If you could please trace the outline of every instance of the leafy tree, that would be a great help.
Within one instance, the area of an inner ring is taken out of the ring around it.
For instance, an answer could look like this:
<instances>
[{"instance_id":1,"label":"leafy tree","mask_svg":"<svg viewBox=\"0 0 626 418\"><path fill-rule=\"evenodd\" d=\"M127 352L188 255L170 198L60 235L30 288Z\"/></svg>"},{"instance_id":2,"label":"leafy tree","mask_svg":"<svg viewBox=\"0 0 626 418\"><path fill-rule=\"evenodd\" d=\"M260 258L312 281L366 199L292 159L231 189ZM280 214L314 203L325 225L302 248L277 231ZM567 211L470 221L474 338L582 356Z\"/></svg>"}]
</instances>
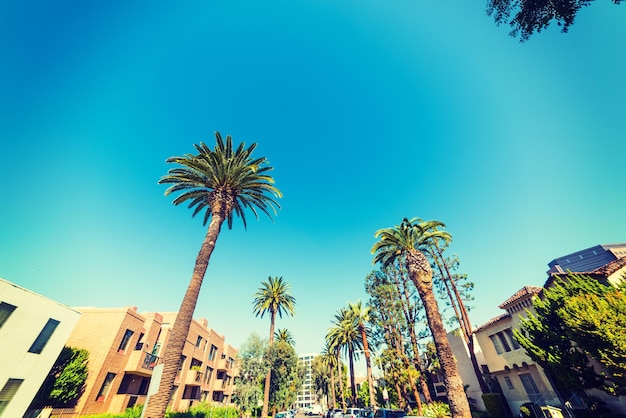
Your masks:
<instances>
[{"instance_id":1,"label":"leafy tree","mask_svg":"<svg viewBox=\"0 0 626 418\"><path fill-rule=\"evenodd\" d=\"M252 410L257 406L263 395L262 384L264 378L268 370L268 366L264 360L267 354L268 346L267 342L253 332L248 338L241 347L237 355L238 378L234 395L234 401L245 415L249 416Z\"/></svg>"},{"instance_id":2,"label":"leafy tree","mask_svg":"<svg viewBox=\"0 0 626 418\"><path fill-rule=\"evenodd\" d=\"M614 395L626 395L626 333L624 329L626 314L626 294L617 289L606 293L602 297L595 294L579 294L565 301L564 306L557 312L568 328L568 334L577 347L602 364L607 371L600 374L605 380L602 388L607 392Z\"/></svg>"},{"instance_id":3,"label":"leafy tree","mask_svg":"<svg viewBox=\"0 0 626 418\"><path fill-rule=\"evenodd\" d=\"M58 407L62 407L71 405L81 396L88 373L88 368L87 366L89 354L88 350L69 347L65 346L62 350L45 380L34 399L31 405L31 409L40 409L47 406Z\"/></svg>"},{"instance_id":4,"label":"leafy tree","mask_svg":"<svg viewBox=\"0 0 626 418\"><path fill-rule=\"evenodd\" d=\"M538 0L532 1L510 0L488 0L487 7L487 15L493 16L494 20L497 25L508 23L512 28L510 35L514 37L519 36L521 41L526 41L533 33L538 33L547 28L553 21L562 28L562 32L566 33L574 22L576 15L583 7L591 4L592 0ZM612 0L614 4L620 4L622 0Z\"/></svg>"},{"instance_id":5,"label":"leafy tree","mask_svg":"<svg viewBox=\"0 0 626 418\"><path fill-rule=\"evenodd\" d=\"M571 274L564 280L557 278L551 287L544 289L540 298L536 298L533 302L535 314L530 313L526 319L522 318L520 330L514 330L514 337L525 350L530 357L542 367L553 380L559 390L565 395L588 388L598 387L601 382L590 363L587 355L573 344L573 336L569 328L563 319L563 314L567 301L580 295L588 294L603 297L611 288L600 284L597 280L584 276Z\"/></svg>"},{"instance_id":6,"label":"leafy tree","mask_svg":"<svg viewBox=\"0 0 626 418\"><path fill-rule=\"evenodd\" d=\"M384 266L390 265L400 257L404 257L408 273L417 290L426 312L426 316L433 338L439 360L441 364L448 395L452 417L470 418L471 414L461 378L449 343L433 290L432 271L429 261L424 252L428 246L432 244L433 240L450 235L441 229L446 226L438 221L421 221L417 219L408 220L406 217L399 226L378 230L374 236L381 239L373 245L372 252L374 256L374 263L380 263Z\"/></svg>"},{"instance_id":7,"label":"leafy tree","mask_svg":"<svg viewBox=\"0 0 626 418\"><path fill-rule=\"evenodd\" d=\"M263 317L265 313L270 313L270 321L269 344L271 349L274 338L274 332L276 313L282 318L283 314L295 315L295 299L289 292L289 284L281 277L269 277L268 281L262 282L261 286L255 294L253 304L253 311L256 316ZM268 371L265 381L264 400L262 411L262 417L267 417L270 398L270 389L272 372Z\"/></svg>"},{"instance_id":8,"label":"leafy tree","mask_svg":"<svg viewBox=\"0 0 626 418\"><path fill-rule=\"evenodd\" d=\"M203 225L210 221L203 243L197 256L191 279L172 328L171 336L163 356L164 369L157 393L150 398L144 414L146 418L163 418L167 407L201 287L209 262L224 221L232 229L233 215L240 217L246 228L245 209L250 209L258 219L257 209L271 217L271 212L275 213L280 206L275 200L283 195L274 185L274 180L268 173L272 168L265 157L253 158L252 154L257 145L253 144L246 149L243 142L234 150L230 135L223 141L220 133L216 132L216 144L213 150L203 143L194 146L198 153L168 158L167 162L179 165L169 170L167 175L160 179L158 183L170 185L164 195L181 192L173 201L174 206L188 201L188 208L194 208L192 217L204 211Z\"/></svg>"},{"instance_id":9,"label":"leafy tree","mask_svg":"<svg viewBox=\"0 0 626 418\"><path fill-rule=\"evenodd\" d=\"M334 376L332 376L333 368L327 366L325 354L315 356L311 365L311 376L314 388L318 399L326 398L326 405L332 406L329 397L332 386L334 383ZM333 409L334 405L332 405Z\"/></svg>"},{"instance_id":10,"label":"leafy tree","mask_svg":"<svg viewBox=\"0 0 626 418\"><path fill-rule=\"evenodd\" d=\"M270 345L267 358L271 371L271 383L269 404L274 412L278 409L283 410L288 408L297 398L298 387L300 382L298 358L294 348L290 345L281 341L277 341Z\"/></svg>"},{"instance_id":11,"label":"leafy tree","mask_svg":"<svg viewBox=\"0 0 626 418\"><path fill-rule=\"evenodd\" d=\"M366 381L367 382L363 382L359 388L357 397L358 395L359 404L364 406L367 407L371 407L372 405L370 399L370 393L371 391L372 396L376 396L374 394L374 390L370 391L370 389L369 383Z\"/></svg>"}]
</instances>

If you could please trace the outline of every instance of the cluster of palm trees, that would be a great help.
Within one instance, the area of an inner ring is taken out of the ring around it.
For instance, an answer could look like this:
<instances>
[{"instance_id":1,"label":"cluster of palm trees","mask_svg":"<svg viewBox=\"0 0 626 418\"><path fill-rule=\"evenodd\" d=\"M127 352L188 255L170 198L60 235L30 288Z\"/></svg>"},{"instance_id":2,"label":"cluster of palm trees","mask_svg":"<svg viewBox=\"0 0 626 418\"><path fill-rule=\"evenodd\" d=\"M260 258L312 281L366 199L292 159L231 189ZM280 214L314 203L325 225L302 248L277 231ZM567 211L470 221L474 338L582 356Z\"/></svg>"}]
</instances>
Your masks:
<instances>
[{"instance_id":1,"label":"cluster of palm trees","mask_svg":"<svg viewBox=\"0 0 626 418\"><path fill-rule=\"evenodd\" d=\"M357 396L355 382L354 361L359 358L361 353L365 355L369 393L369 400L372 407L376 405L372 375L371 358L366 329L366 324L369 320L369 308L360 302L350 303L336 313L325 339L325 347L322 354L325 362L330 368L338 367L338 376L341 377L341 354L348 358L350 378L350 406L357 406ZM342 409L347 407L345 394L341 393ZM334 392L334 370L331 374L331 386ZM334 395L332 398L333 408L336 408ZM340 389L344 391L344 386L340 382Z\"/></svg>"},{"instance_id":2,"label":"cluster of palm trees","mask_svg":"<svg viewBox=\"0 0 626 418\"><path fill-rule=\"evenodd\" d=\"M206 235L196 259L192 276L172 329L172 333L163 358L163 371L157 394L150 397L144 416L148 418L164 418L186 338L209 261L224 222L232 229L234 215L240 217L246 227L245 211L250 209L257 218L259 210L271 217L280 207L276 200L282 196L268 172L272 170L265 157L252 158L256 143L246 148L243 142L235 149L228 135L225 142L216 131L216 146L211 148L202 143L194 146L198 153L169 158L166 162L176 164L158 183L170 185L164 194L179 193L172 203L176 205L187 203L193 210L192 217L202 213L204 226L210 220ZM452 417L470 418L469 407L441 318L433 290L431 265L426 255L435 241L449 241L449 234L441 229L445 226L441 222L404 219L399 226L378 230L375 235L380 240L373 245L374 263L385 267L397 262L404 264L424 306L446 385ZM352 404L356 403L356 392L354 386L354 358L362 351L366 356L371 403L374 404L370 354L365 329L367 309L357 302L339 311L327 336L326 357L329 364L336 356L338 366L341 352L346 354L350 364ZM268 296L274 291L286 286L282 278L271 278L264 284L255 298L254 307L257 316L269 313L271 318L270 343L274 340L274 322L276 314L293 313L293 298L279 301ZM267 416L269 373L265 385L263 417Z\"/></svg>"}]
</instances>

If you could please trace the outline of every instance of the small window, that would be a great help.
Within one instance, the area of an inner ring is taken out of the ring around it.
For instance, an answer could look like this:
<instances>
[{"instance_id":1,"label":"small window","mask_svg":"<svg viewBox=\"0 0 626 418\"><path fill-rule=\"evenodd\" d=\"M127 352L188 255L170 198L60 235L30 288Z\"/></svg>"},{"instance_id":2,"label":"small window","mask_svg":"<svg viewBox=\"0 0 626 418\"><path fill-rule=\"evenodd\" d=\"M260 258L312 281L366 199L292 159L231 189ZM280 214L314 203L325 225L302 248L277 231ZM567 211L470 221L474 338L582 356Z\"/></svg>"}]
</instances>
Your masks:
<instances>
[{"instance_id":1,"label":"small window","mask_svg":"<svg viewBox=\"0 0 626 418\"><path fill-rule=\"evenodd\" d=\"M50 318L38 336L33 343L28 352L38 354L40 354L50 338L53 333L60 322L57 320Z\"/></svg>"},{"instance_id":2,"label":"small window","mask_svg":"<svg viewBox=\"0 0 626 418\"><path fill-rule=\"evenodd\" d=\"M116 376L116 374L114 373L108 372L104 381L100 389L96 398L96 401L101 402L103 402L107 396L110 390L112 382Z\"/></svg>"},{"instance_id":3,"label":"small window","mask_svg":"<svg viewBox=\"0 0 626 418\"><path fill-rule=\"evenodd\" d=\"M203 339L202 336L198 336L197 339L196 343L196 347L200 348Z\"/></svg>"},{"instance_id":4,"label":"small window","mask_svg":"<svg viewBox=\"0 0 626 418\"><path fill-rule=\"evenodd\" d=\"M508 389L514 389L514 387L510 378L508 377L510 376L504 376L504 380L506 384Z\"/></svg>"},{"instance_id":5,"label":"small window","mask_svg":"<svg viewBox=\"0 0 626 418\"><path fill-rule=\"evenodd\" d=\"M22 379L8 379L4 386L0 392L0 417L4 410L9 403L13 398L17 392L24 380Z\"/></svg>"},{"instance_id":6,"label":"small window","mask_svg":"<svg viewBox=\"0 0 626 418\"><path fill-rule=\"evenodd\" d=\"M142 333L140 333L138 340L135 346L135 349L136 351L144 349L143 348L144 343L143 341L144 335L143 331Z\"/></svg>"},{"instance_id":7,"label":"small window","mask_svg":"<svg viewBox=\"0 0 626 418\"><path fill-rule=\"evenodd\" d=\"M16 306L4 302L0 302L0 328L4 324L16 308Z\"/></svg>"},{"instance_id":8,"label":"small window","mask_svg":"<svg viewBox=\"0 0 626 418\"><path fill-rule=\"evenodd\" d=\"M124 352L134 332L128 329L127 328L118 349L118 352Z\"/></svg>"},{"instance_id":9,"label":"small window","mask_svg":"<svg viewBox=\"0 0 626 418\"><path fill-rule=\"evenodd\" d=\"M497 353L498 354L502 354L504 351L502 347L501 343L497 335L495 334L488 337L491 339L491 340Z\"/></svg>"},{"instance_id":10,"label":"small window","mask_svg":"<svg viewBox=\"0 0 626 418\"><path fill-rule=\"evenodd\" d=\"M208 360L210 361L214 361L217 353L218 349L215 345L211 345L211 347L208 356Z\"/></svg>"},{"instance_id":11,"label":"small window","mask_svg":"<svg viewBox=\"0 0 626 418\"><path fill-rule=\"evenodd\" d=\"M510 328L506 330L505 331L505 332L510 340L512 345L513 349L516 350L521 348L518 342L515 340L514 335L511 329Z\"/></svg>"}]
</instances>

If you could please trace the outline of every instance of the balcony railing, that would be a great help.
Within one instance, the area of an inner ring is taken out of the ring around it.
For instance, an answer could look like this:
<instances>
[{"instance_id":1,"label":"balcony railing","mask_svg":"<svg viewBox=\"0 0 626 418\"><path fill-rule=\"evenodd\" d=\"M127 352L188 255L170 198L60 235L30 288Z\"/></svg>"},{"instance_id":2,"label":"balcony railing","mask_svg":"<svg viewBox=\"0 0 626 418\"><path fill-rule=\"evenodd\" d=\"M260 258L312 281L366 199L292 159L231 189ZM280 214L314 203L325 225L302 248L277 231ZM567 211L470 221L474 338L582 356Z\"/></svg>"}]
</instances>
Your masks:
<instances>
[{"instance_id":1,"label":"balcony railing","mask_svg":"<svg viewBox=\"0 0 626 418\"><path fill-rule=\"evenodd\" d=\"M153 370L156 365L158 360L158 356L152 354L146 351L145 356L142 364L142 368L149 370Z\"/></svg>"}]
</instances>

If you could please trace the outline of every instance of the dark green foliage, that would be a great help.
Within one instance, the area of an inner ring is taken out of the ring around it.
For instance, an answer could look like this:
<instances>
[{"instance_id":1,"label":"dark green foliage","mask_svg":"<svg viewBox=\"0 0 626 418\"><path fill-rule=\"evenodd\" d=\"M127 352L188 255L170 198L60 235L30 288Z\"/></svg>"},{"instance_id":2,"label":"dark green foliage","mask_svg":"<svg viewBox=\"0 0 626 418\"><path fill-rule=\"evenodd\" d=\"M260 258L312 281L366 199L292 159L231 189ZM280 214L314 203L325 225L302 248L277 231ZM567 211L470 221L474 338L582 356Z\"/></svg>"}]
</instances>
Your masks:
<instances>
[{"instance_id":1,"label":"dark green foliage","mask_svg":"<svg viewBox=\"0 0 626 418\"><path fill-rule=\"evenodd\" d=\"M487 5L487 15L493 16L494 20L497 25L508 23L512 28L510 35L514 37L519 36L521 41L527 41L530 36L543 30L549 27L550 23L554 22L562 28L562 32L567 32L569 28L574 22L576 15L583 7L591 4L592 0L537 0L531 1L509 0L488 0ZM622 0L612 0L614 4L619 4Z\"/></svg>"},{"instance_id":2,"label":"dark green foliage","mask_svg":"<svg viewBox=\"0 0 626 418\"><path fill-rule=\"evenodd\" d=\"M571 305L582 295L594 295L601 299L606 298L607 293L613 291L612 287L602 285L595 279L579 275L569 275L566 281L556 279L552 287L544 290L541 299L535 299L533 305L536 313L522 320L522 330L515 330L514 334L516 339L532 359L538 363L549 374L560 391L565 395L588 388L603 388L603 377L597 373L590 364L588 355L579 348L581 343L585 344L567 324L565 319L579 315L570 311Z\"/></svg>"},{"instance_id":3,"label":"dark green foliage","mask_svg":"<svg viewBox=\"0 0 626 418\"><path fill-rule=\"evenodd\" d=\"M279 410L284 410L295 401L297 397L298 379L298 361L297 354L292 346L283 342L277 341L270 346L267 357L271 370L270 398L269 405Z\"/></svg>"},{"instance_id":4,"label":"dark green foliage","mask_svg":"<svg viewBox=\"0 0 626 418\"><path fill-rule=\"evenodd\" d=\"M578 347L590 356L600 362L607 370L600 373L604 378L603 389L607 392L614 395L626 395L626 333L624 329L626 322L626 294L618 290L614 290L601 297L594 294L581 294L566 301L564 308L560 310L559 314L569 329L569 334Z\"/></svg>"},{"instance_id":5,"label":"dark green foliage","mask_svg":"<svg viewBox=\"0 0 626 418\"><path fill-rule=\"evenodd\" d=\"M82 393L88 373L87 364L89 354L87 350L68 347L64 347L37 394L34 399L31 405L31 409L40 409L44 407L60 407L71 406L73 402L77 400Z\"/></svg>"},{"instance_id":6,"label":"dark green foliage","mask_svg":"<svg viewBox=\"0 0 626 418\"><path fill-rule=\"evenodd\" d=\"M485 407L491 418L503 418L508 417L508 413L505 404L505 402L501 394L497 393L484 393L482 397Z\"/></svg>"}]
</instances>

